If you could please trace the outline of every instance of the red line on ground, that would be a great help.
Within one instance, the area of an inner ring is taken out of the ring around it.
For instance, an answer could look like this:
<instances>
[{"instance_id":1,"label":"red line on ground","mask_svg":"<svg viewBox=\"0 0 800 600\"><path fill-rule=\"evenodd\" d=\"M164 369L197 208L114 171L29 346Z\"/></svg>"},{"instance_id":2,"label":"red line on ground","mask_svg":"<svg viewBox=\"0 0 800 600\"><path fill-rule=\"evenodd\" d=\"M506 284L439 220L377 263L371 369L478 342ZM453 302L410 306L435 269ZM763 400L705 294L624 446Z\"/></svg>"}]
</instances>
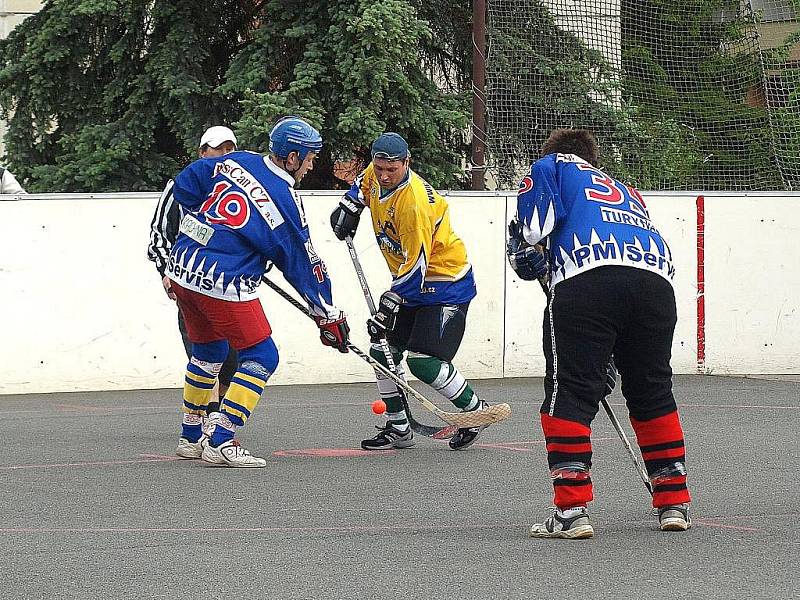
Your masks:
<instances>
[{"instance_id":1,"label":"red line on ground","mask_svg":"<svg viewBox=\"0 0 800 600\"><path fill-rule=\"evenodd\" d=\"M397 453L395 449L373 450L366 450L351 448L309 448L305 449L289 449L274 451L272 455L278 457L305 457L330 458L353 457L363 457L373 455L392 455Z\"/></svg>"},{"instance_id":2,"label":"red line on ground","mask_svg":"<svg viewBox=\"0 0 800 600\"><path fill-rule=\"evenodd\" d=\"M140 455L144 458L136 459L106 461L94 461L67 463L34 464L16 465L0 466L0 471L5 471L31 469L60 468L73 467L98 466L113 466L129 464L134 464L183 460L175 456L147 455Z\"/></svg>"},{"instance_id":3,"label":"red line on ground","mask_svg":"<svg viewBox=\"0 0 800 600\"><path fill-rule=\"evenodd\" d=\"M748 409L800 409L800 405L790 406L762 405L745 405L723 404L698 404L677 402L679 408L717 408ZM617 407L626 407L625 403L608 403L612 406Z\"/></svg>"},{"instance_id":4,"label":"red line on ground","mask_svg":"<svg viewBox=\"0 0 800 600\"><path fill-rule=\"evenodd\" d=\"M489 449L495 449L515 451L522 452L530 452L535 451L531 448L525 448L510 444L502 443L495 444L476 444L476 447L479 447Z\"/></svg>"},{"instance_id":5,"label":"red line on ground","mask_svg":"<svg viewBox=\"0 0 800 600\"><path fill-rule=\"evenodd\" d=\"M483 448L515 451L520 452L532 452L535 450L531 448L521 447L528 445L540 445L545 443L545 440L534 440L530 441L503 442L493 443L476 443L475 446ZM592 442L601 441L605 441L619 439L616 437L593 437Z\"/></svg>"},{"instance_id":6,"label":"red line on ground","mask_svg":"<svg viewBox=\"0 0 800 600\"><path fill-rule=\"evenodd\" d=\"M739 405L717 404L692 404L678 403L678 408L731 408L738 409L736 408L745 409L800 409L800 406L784 406L762 405Z\"/></svg>"},{"instance_id":7,"label":"red line on ground","mask_svg":"<svg viewBox=\"0 0 800 600\"><path fill-rule=\"evenodd\" d=\"M17 533L202 533L279 533L308 532L312 533L339 532L347 533L354 532L409 531L431 531L457 529L505 529L529 527L529 524L513 523L487 524L465 523L453 523L442 525L421 525L417 524L399 525L366 525L314 527L279 527L205 528L154 528L136 527L126 528L122 527L74 528L0 528L0 533L12 534Z\"/></svg>"},{"instance_id":8,"label":"red line on ground","mask_svg":"<svg viewBox=\"0 0 800 600\"><path fill-rule=\"evenodd\" d=\"M106 411L113 410L119 407L103 407L86 405L62 403L53 405L60 411L73 412L90 412L92 413L100 411Z\"/></svg>"},{"instance_id":9,"label":"red line on ground","mask_svg":"<svg viewBox=\"0 0 800 600\"><path fill-rule=\"evenodd\" d=\"M139 456L143 458L160 459L164 461L171 460L181 460L180 457L173 455L149 454L140 454Z\"/></svg>"},{"instance_id":10,"label":"red line on ground","mask_svg":"<svg viewBox=\"0 0 800 600\"><path fill-rule=\"evenodd\" d=\"M82 413L90 413L94 416L106 416L102 413L113 414L120 414L130 412L140 412L145 410L152 411L156 410L173 412L179 414L177 405L173 407L159 406L135 406L127 405L123 407L96 407L85 410L81 407L74 405L66 405L61 404L52 406L48 405L38 409L17 409L3 410L3 415L34 414L51 414L58 413L60 417L62 414L79 415Z\"/></svg>"},{"instance_id":11,"label":"red line on ground","mask_svg":"<svg viewBox=\"0 0 800 600\"><path fill-rule=\"evenodd\" d=\"M202 534L215 533L309 533L343 532L341 533L396 531L441 531L454 529L463 530L504 529L528 528L530 523L482 523L469 522L465 523L435 524L369 525L320 526L316 527L232 527L218 528L136 527L46 527L42 528L24 527L16 527L0 528L0 534L30 533L35 534L70 533L75 534L116 533L198 533ZM717 523L715 519L743 519L766 518L771 519L793 517L793 515L784 514L782 515L741 515L693 520L695 524L707 527L753 532L762 532L766 529ZM648 524L652 521L634 521L638 524Z\"/></svg>"},{"instance_id":12,"label":"red line on ground","mask_svg":"<svg viewBox=\"0 0 800 600\"><path fill-rule=\"evenodd\" d=\"M718 528L735 530L744 531L766 531L761 528L757 528L741 526L729 525L725 524L715 523L708 519L693 519L693 523L702 525L705 527L714 527Z\"/></svg>"}]
</instances>

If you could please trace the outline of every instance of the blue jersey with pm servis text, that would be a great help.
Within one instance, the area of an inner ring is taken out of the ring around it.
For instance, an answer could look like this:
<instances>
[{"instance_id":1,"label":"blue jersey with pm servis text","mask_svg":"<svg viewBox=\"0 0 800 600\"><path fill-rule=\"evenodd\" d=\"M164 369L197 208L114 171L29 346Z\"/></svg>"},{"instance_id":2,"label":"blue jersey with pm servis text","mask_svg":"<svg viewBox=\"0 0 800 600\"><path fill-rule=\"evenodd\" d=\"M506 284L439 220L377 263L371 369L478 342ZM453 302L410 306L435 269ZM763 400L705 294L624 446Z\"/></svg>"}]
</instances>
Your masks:
<instances>
[{"instance_id":1,"label":"blue jersey with pm servis text","mask_svg":"<svg viewBox=\"0 0 800 600\"><path fill-rule=\"evenodd\" d=\"M257 298L257 289L270 261L276 265L290 284L304 297L315 314L326 317L338 314L332 303L331 285L325 265L313 248L301 200L294 190L294 179L265 156L252 152L238 151L215 158L200 159L187 166L175 179L173 197L185 211L166 269L166 276L183 287L208 296L230 301L247 301Z\"/></svg>"},{"instance_id":2,"label":"blue jersey with pm servis text","mask_svg":"<svg viewBox=\"0 0 800 600\"><path fill-rule=\"evenodd\" d=\"M521 181L517 202L517 216L523 227L523 235L529 244L544 244L548 255L551 285L597 267L608 265L618 265L653 271L671 282L675 272L672 254L668 245L651 221L646 204L637 190L610 177L578 156L570 154L548 154L534 163L529 174Z\"/></svg>"}]
</instances>

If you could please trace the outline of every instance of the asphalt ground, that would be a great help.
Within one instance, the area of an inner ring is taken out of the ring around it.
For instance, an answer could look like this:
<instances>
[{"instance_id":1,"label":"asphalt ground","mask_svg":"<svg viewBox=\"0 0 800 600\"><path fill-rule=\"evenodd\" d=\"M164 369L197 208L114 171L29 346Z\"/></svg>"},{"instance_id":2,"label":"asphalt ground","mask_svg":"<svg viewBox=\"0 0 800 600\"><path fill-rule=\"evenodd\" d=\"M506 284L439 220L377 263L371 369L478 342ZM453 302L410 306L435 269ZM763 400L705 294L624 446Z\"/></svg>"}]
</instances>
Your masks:
<instances>
[{"instance_id":1,"label":"asphalt ground","mask_svg":"<svg viewBox=\"0 0 800 600\"><path fill-rule=\"evenodd\" d=\"M488 428L470 450L452 453L445 444L420 437L414 449L368 453L357 451L358 443L380 420L368 411L376 392L370 384L270 387L240 438L245 446L269 460L265 469L227 469L173 457L178 431L179 390L1 396L4 444L0 464L0 598L28 599L97 598L385 599L580 598L800 598L798 502L800 382L682 376L674 381L686 434L694 526L688 533L660 533L649 506L649 497L605 414L599 414L593 427L595 499L590 508L596 535L592 540L538 540L527 537L529 525L547 515L552 496L537 411L542 393L540 379L476 381L478 392L491 402L509 402L515 412L509 421ZM631 434L621 396L610 401ZM434 425L435 417L414 404L417 419Z\"/></svg>"}]
</instances>

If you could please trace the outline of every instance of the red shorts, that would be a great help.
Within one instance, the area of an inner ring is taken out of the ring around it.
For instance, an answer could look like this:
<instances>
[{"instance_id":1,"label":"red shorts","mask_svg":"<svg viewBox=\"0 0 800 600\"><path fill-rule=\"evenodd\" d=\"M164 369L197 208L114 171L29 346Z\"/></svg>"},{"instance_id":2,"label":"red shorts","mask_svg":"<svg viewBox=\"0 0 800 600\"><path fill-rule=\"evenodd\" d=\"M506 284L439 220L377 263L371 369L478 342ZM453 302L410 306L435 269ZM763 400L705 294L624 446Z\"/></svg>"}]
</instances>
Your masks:
<instances>
[{"instance_id":1,"label":"red shorts","mask_svg":"<svg viewBox=\"0 0 800 600\"><path fill-rule=\"evenodd\" d=\"M211 297L186 289L173 281L171 288L177 298L177 304L183 315L189 340L195 343L205 343L225 339L237 350L248 348L268 338L271 334L271 329L259 299L242 302L234 302Z\"/></svg>"}]
</instances>

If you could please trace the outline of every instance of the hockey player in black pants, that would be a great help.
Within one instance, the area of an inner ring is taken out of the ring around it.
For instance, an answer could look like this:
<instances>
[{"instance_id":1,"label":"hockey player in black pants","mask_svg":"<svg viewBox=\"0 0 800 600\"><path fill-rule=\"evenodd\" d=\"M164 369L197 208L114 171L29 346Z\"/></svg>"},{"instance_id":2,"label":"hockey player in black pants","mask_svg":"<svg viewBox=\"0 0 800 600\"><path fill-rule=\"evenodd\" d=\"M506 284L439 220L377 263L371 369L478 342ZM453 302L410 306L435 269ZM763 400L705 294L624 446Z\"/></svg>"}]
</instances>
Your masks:
<instances>
[{"instance_id":1,"label":"hockey player in black pants","mask_svg":"<svg viewBox=\"0 0 800 600\"><path fill-rule=\"evenodd\" d=\"M510 264L522 279L533 280L549 274L549 296L543 322L543 348L546 359L545 398L540 411L554 491L555 512L541 523L533 524L530 536L548 538L586 538L594 535L586 505L592 500L590 426L604 394L607 364L613 356L621 376L622 390L650 481L661 530L682 531L690 527L683 433L672 391L671 348L676 321L676 308L672 280L675 272L671 250L653 223L640 192L608 176L598 168L599 150L595 136L586 130L557 129L546 140L540 158L520 184L516 219L510 224L507 250ZM534 247L538 244L544 247L544 257Z\"/></svg>"}]
</instances>

